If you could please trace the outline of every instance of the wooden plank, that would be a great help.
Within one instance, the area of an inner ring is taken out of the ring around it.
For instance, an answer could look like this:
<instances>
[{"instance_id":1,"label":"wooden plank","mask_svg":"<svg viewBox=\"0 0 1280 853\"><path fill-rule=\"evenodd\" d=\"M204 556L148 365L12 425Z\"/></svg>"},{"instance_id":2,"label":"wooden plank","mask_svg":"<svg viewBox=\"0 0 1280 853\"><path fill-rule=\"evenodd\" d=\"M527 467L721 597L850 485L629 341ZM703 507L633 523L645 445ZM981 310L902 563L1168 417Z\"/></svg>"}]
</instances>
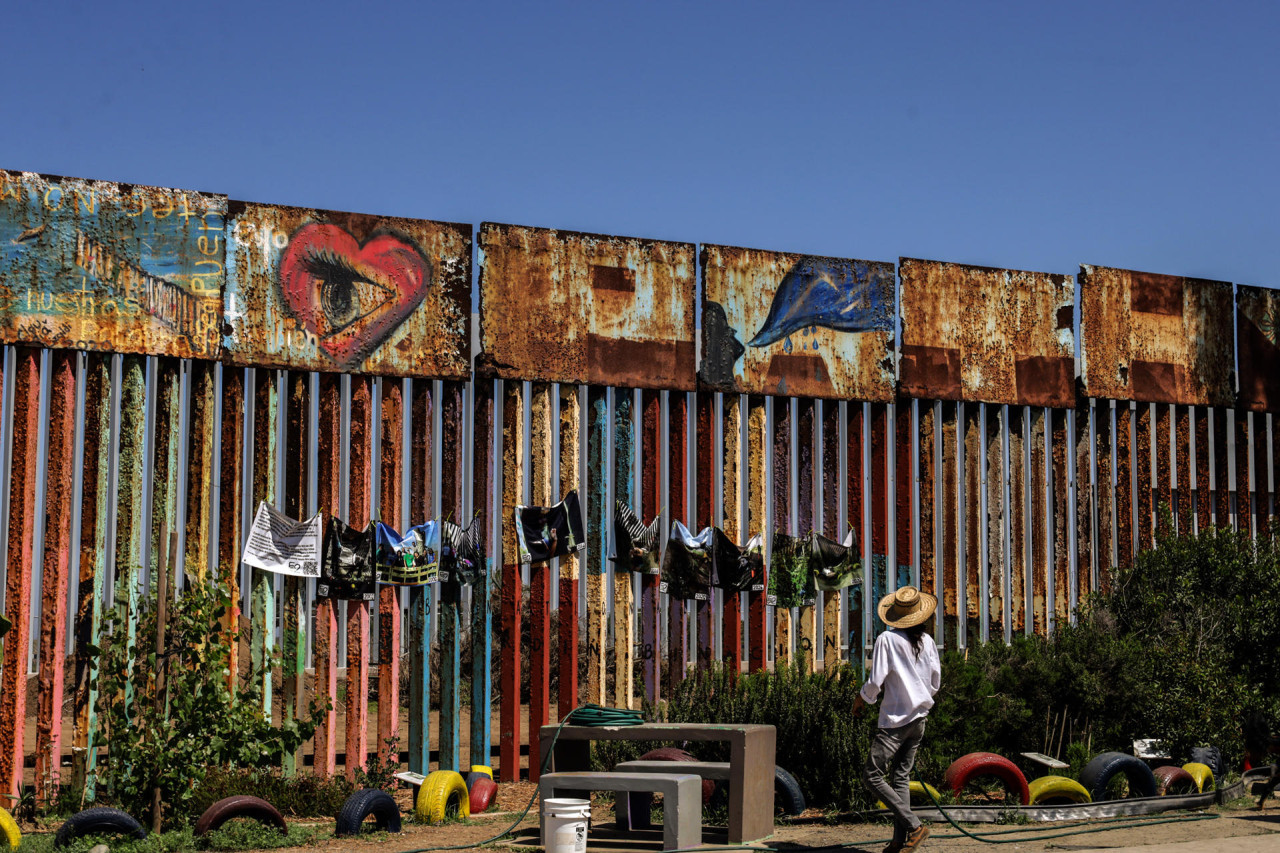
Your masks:
<instances>
[{"instance_id":1,"label":"wooden plank","mask_svg":"<svg viewBox=\"0 0 1280 853\"><path fill-rule=\"evenodd\" d=\"M607 520L611 515L607 502L607 445L609 414L605 389L592 386L588 393L588 477L586 501L586 533L589 544L586 561L586 609L587 637L586 696L588 702L604 705L609 704L606 696L607 610L606 596Z\"/></svg>"},{"instance_id":2,"label":"wooden plank","mask_svg":"<svg viewBox=\"0 0 1280 853\"><path fill-rule=\"evenodd\" d=\"M345 748L346 752L344 770L348 779L353 779L357 769L366 769L368 753L368 704L370 624L370 604L365 601L348 601L346 605L347 621L347 647ZM371 521L371 438L372 418L371 377L351 377L350 429L349 524L358 529L364 529Z\"/></svg>"},{"instance_id":3,"label":"wooden plank","mask_svg":"<svg viewBox=\"0 0 1280 853\"><path fill-rule=\"evenodd\" d=\"M378 589L378 702L376 750L384 761L399 762L401 624L400 591L396 586L386 585ZM398 380L383 379L380 403L379 474L378 517L400 531L402 482L408 462L403 445L404 411L403 388Z\"/></svg>"},{"instance_id":4,"label":"wooden plank","mask_svg":"<svg viewBox=\"0 0 1280 853\"><path fill-rule=\"evenodd\" d=\"M538 781L543 757L540 752L539 731L549 722L550 708L551 641L550 632L550 563L532 564L530 574L529 607L530 630L529 781ZM552 506L559 500L552 480L554 453L554 431L559 425L552 422L551 389L546 383L533 383L530 415L531 451L528 463L532 503L541 506Z\"/></svg>"},{"instance_id":5,"label":"wooden plank","mask_svg":"<svg viewBox=\"0 0 1280 853\"><path fill-rule=\"evenodd\" d=\"M557 707L560 719L564 719L579 704L580 562L576 554L561 559L559 565L558 638L558 680ZM560 396L559 446L560 460L560 493L564 494L579 488L580 438L581 409L577 386L559 384L557 392Z\"/></svg>"},{"instance_id":6,"label":"wooden plank","mask_svg":"<svg viewBox=\"0 0 1280 853\"><path fill-rule=\"evenodd\" d=\"M687 500L687 451L686 434L688 414L687 398L684 393L671 392L668 396L668 479L667 488L672 507L670 518L688 523L692 522L692 513ZM668 691L672 693L685 676L687 657L687 632L684 625L685 602L668 596Z\"/></svg>"},{"instance_id":7,"label":"wooden plank","mask_svg":"<svg viewBox=\"0 0 1280 853\"><path fill-rule=\"evenodd\" d=\"M316 601L312 656L315 673L314 688L317 701L327 706L317 726L314 738L314 772L322 777L336 774L338 685L337 680L339 642L337 616L338 601L319 597ZM341 405L340 376L326 373L318 377L318 428L317 485L319 509L331 517L341 517L340 481Z\"/></svg>"},{"instance_id":8,"label":"wooden plank","mask_svg":"<svg viewBox=\"0 0 1280 853\"><path fill-rule=\"evenodd\" d=\"M501 547L490 534L503 520L501 512L496 519L491 508L496 476L493 441L494 409L493 382L475 380L473 419L473 473L472 492L476 508L482 513L485 531L485 572L473 586L471 619L472 681L470 748L470 763L488 766L491 760L492 659L491 596L493 587L494 553Z\"/></svg>"},{"instance_id":9,"label":"wooden plank","mask_svg":"<svg viewBox=\"0 0 1280 853\"><path fill-rule=\"evenodd\" d=\"M99 645L108 551L107 523L110 500L111 394L110 355L88 354L85 374L83 443L83 475L81 493L80 553L78 602L74 628L76 649ZM72 737L72 769L70 785L84 791L86 803L95 800L96 769L98 750L98 725L96 713L98 668L96 655L77 654L75 658L74 714Z\"/></svg>"},{"instance_id":10,"label":"wooden plank","mask_svg":"<svg viewBox=\"0 0 1280 853\"><path fill-rule=\"evenodd\" d=\"M635 635L634 626L634 601L631 572L620 570L616 563L613 568L614 682L612 706L622 708L635 708L634 669ZM632 391L619 389L614 394L614 464L613 469L614 499L635 508L637 504L634 471L635 439L632 412ZM612 530L612 507L607 507L606 529Z\"/></svg>"},{"instance_id":11,"label":"wooden plank","mask_svg":"<svg viewBox=\"0 0 1280 853\"><path fill-rule=\"evenodd\" d=\"M654 390L645 390L642 397L641 454L641 518L647 520L665 511L669 520L670 514L661 502L661 393ZM659 696L660 672L660 621L659 576L644 573L640 580L640 623L642 670L645 698L651 703L657 703Z\"/></svg>"},{"instance_id":12,"label":"wooden plank","mask_svg":"<svg viewBox=\"0 0 1280 853\"><path fill-rule=\"evenodd\" d=\"M748 397L747 412L747 504L745 537L766 532L766 510L769 497L765 491L767 456L767 432L765 403L761 396ZM764 671L767 667L767 612L765 591L750 591L748 595L748 664L750 671Z\"/></svg>"},{"instance_id":13,"label":"wooden plank","mask_svg":"<svg viewBox=\"0 0 1280 853\"><path fill-rule=\"evenodd\" d=\"M306 718L306 646L307 626L306 579L287 575L283 580L281 656L282 682L282 721L286 723ZM309 419L310 401L308 373L292 372L286 378L288 398L286 409L285 434L285 488L283 498L283 512L291 518L302 519L309 517L309 450L312 437ZM282 768L286 775L293 776L302 765L302 753L301 749L285 757ZM193 381L193 400L196 392ZM196 431L193 421L193 436Z\"/></svg>"},{"instance_id":14,"label":"wooden plank","mask_svg":"<svg viewBox=\"0 0 1280 853\"><path fill-rule=\"evenodd\" d=\"M70 564L76 385L76 354L65 349L52 352L51 365L48 436L48 462L45 510L47 520L44 543L39 650L40 669L37 686L35 793L37 803L48 803L61 784L61 770L64 687L68 622L67 599Z\"/></svg>"},{"instance_id":15,"label":"wooden plank","mask_svg":"<svg viewBox=\"0 0 1280 853\"><path fill-rule=\"evenodd\" d=\"M501 600L498 633L500 655L499 780L503 782L519 781L521 671L521 611L522 583L513 512L515 506L523 503L522 487L527 461L524 456L523 439L525 414L520 382L504 383L502 434L503 484L503 568L500 591Z\"/></svg>"},{"instance_id":16,"label":"wooden plank","mask_svg":"<svg viewBox=\"0 0 1280 853\"><path fill-rule=\"evenodd\" d=\"M722 407L723 462L722 467L722 507L723 529L729 539L740 545L745 543L747 537L741 529L740 491L741 487L741 420L743 415L738 394L724 394ZM741 671L743 658L742 594L726 590L723 594L723 603L721 627L723 665L730 672L736 674Z\"/></svg>"}]
</instances>

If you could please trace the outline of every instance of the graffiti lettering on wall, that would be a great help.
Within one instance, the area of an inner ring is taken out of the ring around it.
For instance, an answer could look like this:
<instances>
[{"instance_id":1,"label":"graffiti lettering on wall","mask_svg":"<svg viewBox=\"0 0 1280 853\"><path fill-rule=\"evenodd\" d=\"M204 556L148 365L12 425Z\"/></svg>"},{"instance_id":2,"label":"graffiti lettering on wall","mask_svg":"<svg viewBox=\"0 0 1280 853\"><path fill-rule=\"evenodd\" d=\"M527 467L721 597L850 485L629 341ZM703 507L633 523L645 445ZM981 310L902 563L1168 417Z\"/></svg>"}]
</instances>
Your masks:
<instances>
[{"instance_id":1,"label":"graffiti lettering on wall","mask_svg":"<svg viewBox=\"0 0 1280 853\"><path fill-rule=\"evenodd\" d=\"M1085 265L1081 266L1081 337L1083 382L1088 395L1123 400L1190 405L1230 406L1234 403L1232 300L1232 286L1228 283Z\"/></svg>"},{"instance_id":2,"label":"graffiti lettering on wall","mask_svg":"<svg viewBox=\"0 0 1280 853\"><path fill-rule=\"evenodd\" d=\"M1280 291L1260 287L1239 286L1236 295L1237 321L1237 342L1240 377L1240 404L1254 411L1280 411Z\"/></svg>"},{"instance_id":3,"label":"graffiti lettering on wall","mask_svg":"<svg viewBox=\"0 0 1280 853\"><path fill-rule=\"evenodd\" d=\"M477 366L489 375L571 383L692 390L695 386L694 325L695 250L693 245L484 223L479 234L483 261L480 282L482 351Z\"/></svg>"},{"instance_id":4,"label":"graffiti lettering on wall","mask_svg":"<svg viewBox=\"0 0 1280 853\"><path fill-rule=\"evenodd\" d=\"M893 399L894 383L891 355L894 319L894 266L889 263L800 255L721 246L703 246L702 251L703 277L703 339L699 378L706 388L742 393L790 395L886 401Z\"/></svg>"},{"instance_id":5,"label":"graffiti lettering on wall","mask_svg":"<svg viewBox=\"0 0 1280 853\"><path fill-rule=\"evenodd\" d=\"M224 342L234 362L298 369L457 379L469 377L471 226L231 202L225 311L229 332Z\"/></svg>"},{"instance_id":6,"label":"graffiti lettering on wall","mask_svg":"<svg viewBox=\"0 0 1280 853\"><path fill-rule=\"evenodd\" d=\"M224 239L225 197L184 191L0 171L0 341L96 351L110 351L213 359L218 356L225 249Z\"/></svg>"},{"instance_id":7,"label":"graffiti lettering on wall","mask_svg":"<svg viewBox=\"0 0 1280 853\"><path fill-rule=\"evenodd\" d=\"M1074 325L1074 287L1070 276L993 268L902 258L900 264L903 335L900 379L903 393L916 397L1066 408L1075 404Z\"/></svg>"}]
</instances>

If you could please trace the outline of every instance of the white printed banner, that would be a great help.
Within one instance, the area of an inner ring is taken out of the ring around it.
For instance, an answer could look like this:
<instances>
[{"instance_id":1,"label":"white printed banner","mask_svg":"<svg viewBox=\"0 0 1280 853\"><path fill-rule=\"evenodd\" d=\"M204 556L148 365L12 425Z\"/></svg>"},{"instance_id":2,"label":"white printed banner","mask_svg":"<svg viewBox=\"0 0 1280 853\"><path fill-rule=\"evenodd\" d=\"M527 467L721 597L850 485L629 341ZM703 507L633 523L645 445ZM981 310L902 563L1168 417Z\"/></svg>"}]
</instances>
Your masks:
<instances>
[{"instance_id":1,"label":"white printed banner","mask_svg":"<svg viewBox=\"0 0 1280 853\"><path fill-rule=\"evenodd\" d=\"M273 509L265 503L260 503L245 548L243 563L254 568L276 573L305 577L320 577L320 551L322 539L322 516L318 514L305 521L296 521Z\"/></svg>"}]
</instances>

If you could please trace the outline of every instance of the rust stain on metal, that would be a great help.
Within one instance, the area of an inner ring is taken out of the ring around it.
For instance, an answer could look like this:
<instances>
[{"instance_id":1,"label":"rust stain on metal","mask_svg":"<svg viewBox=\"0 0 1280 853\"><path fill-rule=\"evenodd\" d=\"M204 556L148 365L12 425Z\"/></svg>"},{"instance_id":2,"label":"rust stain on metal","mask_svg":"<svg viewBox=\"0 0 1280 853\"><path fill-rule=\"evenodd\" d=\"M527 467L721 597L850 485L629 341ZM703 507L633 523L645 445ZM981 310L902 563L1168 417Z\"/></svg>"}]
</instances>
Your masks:
<instances>
[{"instance_id":1,"label":"rust stain on metal","mask_svg":"<svg viewBox=\"0 0 1280 853\"><path fill-rule=\"evenodd\" d=\"M981 576L988 570L982 560L981 539L985 532L985 521L980 517L981 473L981 448L984 438L981 433L978 406L967 406L965 413L964 425L965 521L965 610L967 641L975 644L981 637L979 622L981 613Z\"/></svg>"},{"instance_id":2,"label":"rust stain on metal","mask_svg":"<svg viewBox=\"0 0 1280 853\"><path fill-rule=\"evenodd\" d=\"M958 551L959 537L958 493L957 406L951 403L944 403L942 425L943 430L942 475L943 493L942 499L943 551L940 559L943 582L944 642L949 648L956 648L957 626Z\"/></svg>"},{"instance_id":3,"label":"rust stain on metal","mask_svg":"<svg viewBox=\"0 0 1280 853\"><path fill-rule=\"evenodd\" d=\"M1149 404L1139 404L1137 410L1135 446L1136 450L1135 471L1136 469L1135 519L1138 551L1150 550L1153 543L1153 517L1155 509L1153 501L1153 485L1151 473L1153 426Z\"/></svg>"},{"instance_id":4,"label":"rust stain on metal","mask_svg":"<svg viewBox=\"0 0 1280 853\"><path fill-rule=\"evenodd\" d=\"M1032 568L1034 621L1032 625L1035 633L1044 635L1047 628L1047 576L1054 568L1048 564L1046 557L1046 486L1045 421L1043 409L1033 408L1031 412L1031 429L1030 434L1031 450L1030 459L1031 517L1028 521L1030 528L1028 532L1032 545L1030 564Z\"/></svg>"},{"instance_id":5,"label":"rust stain on metal","mask_svg":"<svg viewBox=\"0 0 1280 853\"><path fill-rule=\"evenodd\" d=\"M378 686L377 751L384 756L394 756L393 761L398 764L398 748L393 752L388 746L389 739L399 737L401 632L401 617L399 589L387 584L379 589L378 598ZM403 386L400 382L389 381L382 384L381 411L379 516L399 530L401 515L401 500L400 475L407 475L408 466L403 447Z\"/></svg>"},{"instance_id":6,"label":"rust stain on metal","mask_svg":"<svg viewBox=\"0 0 1280 853\"><path fill-rule=\"evenodd\" d=\"M1227 429L1227 417L1225 409L1218 408L1211 410L1213 432L1212 447L1215 481L1213 500L1213 506L1216 513L1216 525L1223 527L1230 526L1230 482L1228 444L1232 438Z\"/></svg>"},{"instance_id":7,"label":"rust stain on metal","mask_svg":"<svg viewBox=\"0 0 1280 853\"><path fill-rule=\"evenodd\" d=\"M188 577L203 580L207 575L209 567L210 521L216 511L212 504L215 467L218 463L213 457L215 417L218 402L215 395L215 364L208 362L192 362L190 385L190 437L188 446L186 528L184 570Z\"/></svg>"},{"instance_id":8,"label":"rust stain on metal","mask_svg":"<svg viewBox=\"0 0 1280 853\"><path fill-rule=\"evenodd\" d=\"M1239 405L1256 412L1280 411L1280 292L1274 289L1239 285L1236 295L1236 325L1239 371Z\"/></svg>"},{"instance_id":9,"label":"rust stain on metal","mask_svg":"<svg viewBox=\"0 0 1280 853\"><path fill-rule=\"evenodd\" d=\"M985 521L989 563L988 576L990 638L1002 638L1005 625L1003 611L1005 600L1004 581L1006 569L1003 520L1008 512L1004 498L1004 483L1005 463L1001 433L1001 415L999 408L988 411L987 430L984 439L987 451L987 517Z\"/></svg>"},{"instance_id":10,"label":"rust stain on metal","mask_svg":"<svg viewBox=\"0 0 1280 853\"><path fill-rule=\"evenodd\" d=\"M766 424L764 400L758 396L748 397L747 410L747 496L748 506L745 514L748 531L763 533L767 502L767 496L764 491L764 467L766 463ZM765 591L752 591L748 593L748 661L750 671L763 671L766 667L766 652L767 612Z\"/></svg>"},{"instance_id":11,"label":"rust stain on metal","mask_svg":"<svg viewBox=\"0 0 1280 853\"><path fill-rule=\"evenodd\" d=\"M1095 411L1095 425L1096 483L1095 487L1097 527L1095 531L1099 591L1107 588L1111 571L1115 564L1111 556L1115 533L1112 517L1116 493L1111 480L1114 463L1111 447L1111 426L1109 406L1104 403L1097 405Z\"/></svg>"},{"instance_id":12,"label":"rust stain on metal","mask_svg":"<svg viewBox=\"0 0 1280 853\"><path fill-rule=\"evenodd\" d=\"M702 386L722 391L889 402L895 394L891 352L893 337L894 268L892 263L823 257L704 244L701 251L703 273L702 346L699 375Z\"/></svg>"},{"instance_id":13,"label":"rust stain on metal","mask_svg":"<svg viewBox=\"0 0 1280 853\"><path fill-rule=\"evenodd\" d=\"M1094 266L1081 265L1081 366L1084 388L1090 396L1147 402L1221 406L1233 404L1233 366L1232 287L1228 283Z\"/></svg>"},{"instance_id":14,"label":"rust stain on metal","mask_svg":"<svg viewBox=\"0 0 1280 853\"><path fill-rule=\"evenodd\" d=\"M1076 434L1068 439L1071 443L1071 463L1075 465L1076 501L1076 517L1071 523L1075 524L1076 538L1076 594L1078 602L1083 602L1086 596L1092 592L1093 546L1097 543L1092 525L1093 511L1093 493L1090 483L1091 446L1089 440L1089 400L1083 399L1076 409Z\"/></svg>"},{"instance_id":15,"label":"rust stain on metal","mask_svg":"<svg viewBox=\"0 0 1280 853\"><path fill-rule=\"evenodd\" d=\"M990 268L903 258L900 263L903 340L900 369L902 392L913 397L1069 408L1074 404L1073 282L1071 276Z\"/></svg>"},{"instance_id":16,"label":"rust stain on metal","mask_svg":"<svg viewBox=\"0 0 1280 853\"><path fill-rule=\"evenodd\" d=\"M1056 410L1051 413L1051 443L1053 474L1054 529L1054 599L1052 605L1056 625L1065 624L1070 616L1070 603L1068 526L1075 521L1068 516L1068 454L1074 447L1074 437L1068 434L1066 411Z\"/></svg>"},{"instance_id":17,"label":"rust stain on metal","mask_svg":"<svg viewBox=\"0 0 1280 853\"><path fill-rule=\"evenodd\" d=\"M1169 533L1175 511L1174 494L1175 485L1171 479L1172 472L1171 441L1171 405L1158 405L1156 415L1155 432L1152 438L1152 444L1156 460L1156 479L1154 485L1155 493L1153 501L1157 533Z\"/></svg>"},{"instance_id":18,"label":"rust stain on metal","mask_svg":"<svg viewBox=\"0 0 1280 853\"><path fill-rule=\"evenodd\" d=\"M936 526L934 493L935 471L935 424L934 409L932 405L921 405L918 436L920 447L919 461L920 549L920 589L933 594L936 584L935 524Z\"/></svg>"},{"instance_id":19,"label":"rust stain on metal","mask_svg":"<svg viewBox=\"0 0 1280 853\"><path fill-rule=\"evenodd\" d=\"M1010 538L1009 591L1011 632L1020 633L1025 631L1027 618L1025 589L1029 570L1026 555L1027 524L1032 523L1025 511L1027 450L1023 437L1023 427L1025 410L1021 407L1009 407L1008 412L1010 498L1009 502Z\"/></svg>"},{"instance_id":20,"label":"rust stain on metal","mask_svg":"<svg viewBox=\"0 0 1280 853\"><path fill-rule=\"evenodd\" d=\"M823 522L821 533L834 541L843 541L846 531L839 529L839 504L841 497L839 489L839 405L834 402L823 402L822 407L822 450L821 477Z\"/></svg>"},{"instance_id":21,"label":"rust stain on metal","mask_svg":"<svg viewBox=\"0 0 1280 853\"><path fill-rule=\"evenodd\" d=\"M471 301L471 225L278 206L232 201L228 207L224 345L231 363L294 369L445 379L467 379L470 371Z\"/></svg>"},{"instance_id":22,"label":"rust stain on metal","mask_svg":"<svg viewBox=\"0 0 1280 853\"><path fill-rule=\"evenodd\" d=\"M1135 497L1133 493L1131 476L1132 464L1132 449L1135 442L1135 419L1133 410L1127 405L1118 405L1116 411L1115 457L1114 462L1116 474L1116 525L1114 533L1116 542L1117 567L1129 568L1133 561L1134 513Z\"/></svg>"},{"instance_id":23,"label":"rust stain on metal","mask_svg":"<svg viewBox=\"0 0 1280 853\"><path fill-rule=\"evenodd\" d=\"M677 390L695 389L694 320L694 245L488 223L480 228L481 351L476 366L479 374L503 378Z\"/></svg>"}]
</instances>

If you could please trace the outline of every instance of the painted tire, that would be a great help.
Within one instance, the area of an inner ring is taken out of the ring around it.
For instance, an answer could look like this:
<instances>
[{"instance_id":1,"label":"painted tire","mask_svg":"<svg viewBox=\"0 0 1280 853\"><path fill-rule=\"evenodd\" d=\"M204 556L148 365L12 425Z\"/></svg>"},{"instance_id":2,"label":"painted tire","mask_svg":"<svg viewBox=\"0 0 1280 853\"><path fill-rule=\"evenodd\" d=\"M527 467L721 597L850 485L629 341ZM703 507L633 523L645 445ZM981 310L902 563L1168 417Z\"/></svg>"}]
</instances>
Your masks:
<instances>
[{"instance_id":1,"label":"painted tire","mask_svg":"<svg viewBox=\"0 0 1280 853\"><path fill-rule=\"evenodd\" d=\"M1088 790L1094 802L1100 802L1110 799L1107 794L1108 785L1118 775L1122 775L1129 781L1130 797L1152 797L1157 795L1157 783L1151 769L1141 760L1134 756L1118 752L1107 752L1099 755L1090 761L1080 773L1079 781Z\"/></svg>"},{"instance_id":2,"label":"painted tire","mask_svg":"<svg viewBox=\"0 0 1280 853\"><path fill-rule=\"evenodd\" d=\"M469 801L471 814L481 814L488 810L496 797L498 786L493 780L487 777L482 777L470 788Z\"/></svg>"},{"instance_id":3,"label":"painted tire","mask_svg":"<svg viewBox=\"0 0 1280 853\"><path fill-rule=\"evenodd\" d=\"M16 822L8 811L0 808L0 831L2 831L10 849L17 849L21 842L21 832Z\"/></svg>"},{"instance_id":4,"label":"painted tire","mask_svg":"<svg viewBox=\"0 0 1280 853\"><path fill-rule=\"evenodd\" d=\"M911 802L913 806L918 804L932 808L935 800L940 800L940 795L937 789L927 783L911 780L909 784ZM877 801L877 808L882 809L888 808L882 801ZM933 799L929 799L931 794Z\"/></svg>"},{"instance_id":5,"label":"painted tire","mask_svg":"<svg viewBox=\"0 0 1280 853\"><path fill-rule=\"evenodd\" d=\"M1216 778L1221 778L1226 774L1226 768L1220 750L1216 747L1211 746L1205 747L1192 747L1190 754L1191 763L1200 763L1208 766Z\"/></svg>"},{"instance_id":6,"label":"painted tire","mask_svg":"<svg viewBox=\"0 0 1280 853\"><path fill-rule=\"evenodd\" d=\"M371 816L375 818L375 826L377 830L395 833L401 832L402 824L399 808L389 793L380 789L362 789L349 796L337 814L335 836L359 835L366 819Z\"/></svg>"},{"instance_id":7,"label":"painted tire","mask_svg":"<svg viewBox=\"0 0 1280 853\"><path fill-rule=\"evenodd\" d=\"M54 847L62 847L76 838L86 835L101 835L110 834L127 835L138 840L146 839L147 832L137 820L121 810L107 807L95 807L76 813L66 820L55 836Z\"/></svg>"},{"instance_id":8,"label":"painted tire","mask_svg":"<svg viewBox=\"0 0 1280 853\"><path fill-rule=\"evenodd\" d=\"M640 756L639 760L650 761L694 762L698 760L695 756L684 750L676 747L664 747L652 750ZM716 783L712 780L703 778L702 783L702 799L704 808L709 804L716 788Z\"/></svg>"},{"instance_id":9,"label":"painted tire","mask_svg":"<svg viewBox=\"0 0 1280 853\"><path fill-rule=\"evenodd\" d=\"M219 800L207 808L197 821L194 831L195 837L201 837L219 828L229 820L240 818L249 818L265 825L271 825L287 835L288 828L284 818L276 808L263 799L247 795L236 795Z\"/></svg>"},{"instance_id":10,"label":"painted tire","mask_svg":"<svg viewBox=\"0 0 1280 853\"><path fill-rule=\"evenodd\" d=\"M1204 763L1196 762L1192 762L1183 765L1182 770L1186 771L1193 779L1199 792L1205 791L1206 787L1210 790L1215 789L1215 778L1212 769Z\"/></svg>"},{"instance_id":11,"label":"painted tire","mask_svg":"<svg viewBox=\"0 0 1280 853\"><path fill-rule=\"evenodd\" d=\"M1048 775L1030 781L1028 785L1029 791L1029 805L1061 805L1090 803L1092 799L1088 791L1077 781L1064 776Z\"/></svg>"},{"instance_id":12,"label":"painted tire","mask_svg":"<svg viewBox=\"0 0 1280 853\"><path fill-rule=\"evenodd\" d=\"M775 811L780 809L786 816L798 816L806 810L806 801L797 780L788 771L775 765L775 781L774 785L775 799Z\"/></svg>"},{"instance_id":13,"label":"painted tire","mask_svg":"<svg viewBox=\"0 0 1280 853\"><path fill-rule=\"evenodd\" d=\"M470 771L462 775L468 791L472 791L477 780L481 779L490 778L481 773Z\"/></svg>"},{"instance_id":14,"label":"painted tire","mask_svg":"<svg viewBox=\"0 0 1280 853\"><path fill-rule=\"evenodd\" d=\"M976 752L958 758L949 767L944 775L944 783L957 797L971 780L984 776L993 776L1001 780L1010 792L1018 797L1020 804L1025 805L1029 802L1030 796L1027 780L1021 770L1009 760L997 754L986 752Z\"/></svg>"},{"instance_id":15,"label":"painted tire","mask_svg":"<svg viewBox=\"0 0 1280 853\"><path fill-rule=\"evenodd\" d=\"M448 818L465 818L470 816L470 796L463 777L455 771L439 770L431 773L420 787L415 804L415 815L418 822L425 824L441 824Z\"/></svg>"},{"instance_id":16,"label":"painted tire","mask_svg":"<svg viewBox=\"0 0 1280 853\"><path fill-rule=\"evenodd\" d=\"M474 773L479 773L493 780L493 772L491 767L484 765L475 764L470 766L470 771Z\"/></svg>"},{"instance_id":17,"label":"painted tire","mask_svg":"<svg viewBox=\"0 0 1280 853\"><path fill-rule=\"evenodd\" d=\"M1157 782L1158 793L1162 796L1171 793L1200 793L1200 786L1192 775L1182 768L1170 764L1153 769L1153 774Z\"/></svg>"}]
</instances>

